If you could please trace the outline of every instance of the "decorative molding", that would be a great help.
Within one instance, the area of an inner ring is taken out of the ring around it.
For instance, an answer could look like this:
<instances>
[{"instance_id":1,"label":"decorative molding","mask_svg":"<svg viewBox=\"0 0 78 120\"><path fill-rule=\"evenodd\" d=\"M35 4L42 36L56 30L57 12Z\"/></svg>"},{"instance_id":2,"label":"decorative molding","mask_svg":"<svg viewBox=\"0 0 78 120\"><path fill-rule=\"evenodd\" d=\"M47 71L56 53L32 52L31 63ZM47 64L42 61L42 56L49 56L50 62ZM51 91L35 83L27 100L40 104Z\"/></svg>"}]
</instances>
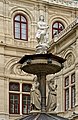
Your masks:
<instances>
[{"instance_id":1,"label":"decorative molding","mask_svg":"<svg viewBox=\"0 0 78 120\"><path fill-rule=\"evenodd\" d=\"M13 67L13 71L12 69L13 73L14 74L22 76L27 75L29 74L27 73L25 73L25 72L21 70L21 64L15 64Z\"/></svg>"},{"instance_id":2,"label":"decorative molding","mask_svg":"<svg viewBox=\"0 0 78 120\"><path fill-rule=\"evenodd\" d=\"M68 0L41 0L44 1L51 4L51 3L54 4L59 5L63 5L69 7L71 7L78 8L78 1Z\"/></svg>"},{"instance_id":3,"label":"decorative molding","mask_svg":"<svg viewBox=\"0 0 78 120\"><path fill-rule=\"evenodd\" d=\"M73 54L72 53L68 53L70 54L67 54L66 59L65 57L66 61L65 64L64 64L66 69L67 68L68 68L75 63L75 58Z\"/></svg>"}]
</instances>

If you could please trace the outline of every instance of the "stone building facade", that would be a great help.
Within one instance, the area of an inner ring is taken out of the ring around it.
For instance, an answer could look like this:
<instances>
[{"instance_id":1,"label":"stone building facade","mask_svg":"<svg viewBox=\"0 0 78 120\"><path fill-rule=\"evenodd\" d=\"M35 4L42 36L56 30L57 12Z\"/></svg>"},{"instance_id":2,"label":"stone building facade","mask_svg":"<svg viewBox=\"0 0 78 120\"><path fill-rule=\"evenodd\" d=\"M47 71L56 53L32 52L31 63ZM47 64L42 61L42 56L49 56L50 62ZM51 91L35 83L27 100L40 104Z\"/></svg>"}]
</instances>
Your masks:
<instances>
[{"instance_id":1,"label":"stone building facade","mask_svg":"<svg viewBox=\"0 0 78 120\"><path fill-rule=\"evenodd\" d=\"M33 82L33 80L34 76L29 74L22 71L20 70L21 66L18 62L23 55L28 54L35 54L35 48L37 44L35 37L37 26L36 27L40 15L44 15L46 21L49 26L49 43L50 47L48 52L58 55L66 59L66 61L64 64L64 68L58 73L54 75L51 75L47 77L47 81L51 78L55 79L58 86L57 89L57 109L55 110L58 114L71 119L78 119L78 79L78 27L78 3L77 1L67 0L0 0L0 92L1 90L0 99L0 120L15 120L15 119L20 117L20 116L28 114L30 110L30 89Z\"/></svg>"}]
</instances>

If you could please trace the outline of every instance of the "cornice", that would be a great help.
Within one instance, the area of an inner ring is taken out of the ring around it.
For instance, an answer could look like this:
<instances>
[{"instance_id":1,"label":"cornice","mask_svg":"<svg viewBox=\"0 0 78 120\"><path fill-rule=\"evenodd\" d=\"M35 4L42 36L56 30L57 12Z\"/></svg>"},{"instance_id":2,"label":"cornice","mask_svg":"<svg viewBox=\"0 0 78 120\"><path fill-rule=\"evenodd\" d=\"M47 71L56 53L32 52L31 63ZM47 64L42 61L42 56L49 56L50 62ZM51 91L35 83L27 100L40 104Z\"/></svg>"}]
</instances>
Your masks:
<instances>
[{"instance_id":1,"label":"cornice","mask_svg":"<svg viewBox=\"0 0 78 120\"><path fill-rule=\"evenodd\" d=\"M17 1L20 1L20 2L29 2L29 3L33 3L36 4L37 3L37 4L44 4L44 5L54 5L54 6L59 6L59 5L63 7L69 7L69 8L78 8L78 1L73 1L73 0L17 0ZM13 2L12 0L8 0ZM16 1L16 0L15 1Z\"/></svg>"},{"instance_id":2,"label":"cornice","mask_svg":"<svg viewBox=\"0 0 78 120\"><path fill-rule=\"evenodd\" d=\"M50 4L62 5L68 7L78 8L78 1L68 0L41 0Z\"/></svg>"}]
</instances>

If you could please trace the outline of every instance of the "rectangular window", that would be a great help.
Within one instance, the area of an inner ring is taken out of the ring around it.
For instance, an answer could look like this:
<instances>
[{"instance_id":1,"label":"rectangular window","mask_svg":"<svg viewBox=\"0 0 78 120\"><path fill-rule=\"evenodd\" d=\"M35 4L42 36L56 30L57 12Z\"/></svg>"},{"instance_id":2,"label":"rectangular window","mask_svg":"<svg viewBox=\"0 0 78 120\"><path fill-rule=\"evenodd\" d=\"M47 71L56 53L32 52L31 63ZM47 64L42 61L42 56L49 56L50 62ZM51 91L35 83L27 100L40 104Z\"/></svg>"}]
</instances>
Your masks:
<instances>
[{"instance_id":1,"label":"rectangular window","mask_svg":"<svg viewBox=\"0 0 78 120\"><path fill-rule=\"evenodd\" d=\"M71 108L75 107L75 74L74 72L71 76Z\"/></svg>"},{"instance_id":2,"label":"rectangular window","mask_svg":"<svg viewBox=\"0 0 78 120\"><path fill-rule=\"evenodd\" d=\"M75 85L71 87L71 108L75 107Z\"/></svg>"},{"instance_id":3,"label":"rectangular window","mask_svg":"<svg viewBox=\"0 0 78 120\"><path fill-rule=\"evenodd\" d=\"M14 82L16 83L12 82L10 82L9 85L9 91L20 91L19 83Z\"/></svg>"},{"instance_id":4,"label":"rectangular window","mask_svg":"<svg viewBox=\"0 0 78 120\"><path fill-rule=\"evenodd\" d=\"M68 75L65 79L65 86L66 88L69 84L69 77Z\"/></svg>"},{"instance_id":5,"label":"rectangular window","mask_svg":"<svg viewBox=\"0 0 78 120\"><path fill-rule=\"evenodd\" d=\"M9 96L9 113L12 114L19 114L20 106L19 101L20 103L20 99L19 94L14 94L10 93Z\"/></svg>"},{"instance_id":6,"label":"rectangular window","mask_svg":"<svg viewBox=\"0 0 78 120\"><path fill-rule=\"evenodd\" d=\"M75 83L75 74L74 72L71 76L71 84L74 83Z\"/></svg>"},{"instance_id":7,"label":"rectangular window","mask_svg":"<svg viewBox=\"0 0 78 120\"><path fill-rule=\"evenodd\" d=\"M22 113L24 114L28 114L30 111L30 95L24 94L22 96Z\"/></svg>"},{"instance_id":8,"label":"rectangular window","mask_svg":"<svg viewBox=\"0 0 78 120\"><path fill-rule=\"evenodd\" d=\"M69 89L68 87L65 91L65 110L66 112L69 108Z\"/></svg>"},{"instance_id":9,"label":"rectangular window","mask_svg":"<svg viewBox=\"0 0 78 120\"><path fill-rule=\"evenodd\" d=\"M30 84L23 83L22 86L22 92L30 92L32 85Z\"/></svg>"},{"instance_id":10,"label":"rectangular window","mask_svg":"<svg viewBox=\"0 0 78 120\"><path fill-rule=\"evenodd\" d=\"M65 85L64 85L64 89L65 89L65 111L67 111L70 108L70 109L72 108L75 107L75 102L76 102L76 99L75 99L75 73L71 74L70 76L68 76L65 78ZM69 100L71 103L69 104ZM69 96L70 95L70 96ZM70 105L70 106L69 106Z\"/></svg>"},{"instance_id":11,"label":"rectangular window","mask_svg":"<svg viewBox=\"0 0 78 120\"><path fill-rule=\"evenodd\" d=\"M10 82L9 85L9 113L12 114L20 114L20 111L23 112L21 114L28 114L30 111L30 106L31 108L30 103L30 91L32 86L29 82L28 84L26 83L21 83L21 86L19 83L15 82ZM20 100L20 99L22 99L21 103ZM20 109L21 107L21 111Z\"/></svg>"},{"instance_id":12,"label":"rectangular window","mask_svg":"<svg viewBox=\"0 0 78 120\"><path fill-rule=\"evenodd\" d=\"M16 38L20 38L20 23L15 22L15 34Z\"/></svg>"}]
</instances>

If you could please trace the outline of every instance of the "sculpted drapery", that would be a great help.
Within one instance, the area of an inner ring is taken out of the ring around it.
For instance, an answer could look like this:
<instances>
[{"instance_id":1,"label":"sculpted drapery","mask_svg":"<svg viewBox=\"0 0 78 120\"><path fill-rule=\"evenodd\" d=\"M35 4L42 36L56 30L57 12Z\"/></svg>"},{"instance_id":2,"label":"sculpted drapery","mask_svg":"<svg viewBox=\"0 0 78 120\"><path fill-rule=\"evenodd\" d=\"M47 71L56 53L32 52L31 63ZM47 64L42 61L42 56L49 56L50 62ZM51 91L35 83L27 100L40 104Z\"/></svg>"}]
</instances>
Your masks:
<instances>
[{"instance_id":1,"label":"sculpted drapery","mask_svg":"<svg viewBox=\"0 0 78 120\"><path fill-rule=\"evenodd\" d=\"M44 16L42 14L39 18L39 22L37 24L37 30L36 37L39 45L40 44L47 43L48 39L48 31L47 31L49 27L44 20Z\"/></svg>"},{"instance_id":2,"label":"sculpted drapery","mask_svg":"<svg viewBox=\"0 0 78 120\"><path fill-rule=\"evenodd\" d=\"M34 83L32 84L31 93L30 91L31 101L32 109L39 110L41 109L41 94L38 88L39 88L39 82L37 81L37 77L34 77Z\"/></svg>"},{"instance_id":3,"label":"sculpted drapery","mask_svg":"<svg viewBox=\"0 0 78 120\"><path fill-rule=\"evenodd\" d=\"M48 95L47 108L48 113L49 112L54 111L57 105L57 96L56 91L57 85L54 85L54 80L50 80L48 84L49 91Z\"/></svg>"}]
</instances>

